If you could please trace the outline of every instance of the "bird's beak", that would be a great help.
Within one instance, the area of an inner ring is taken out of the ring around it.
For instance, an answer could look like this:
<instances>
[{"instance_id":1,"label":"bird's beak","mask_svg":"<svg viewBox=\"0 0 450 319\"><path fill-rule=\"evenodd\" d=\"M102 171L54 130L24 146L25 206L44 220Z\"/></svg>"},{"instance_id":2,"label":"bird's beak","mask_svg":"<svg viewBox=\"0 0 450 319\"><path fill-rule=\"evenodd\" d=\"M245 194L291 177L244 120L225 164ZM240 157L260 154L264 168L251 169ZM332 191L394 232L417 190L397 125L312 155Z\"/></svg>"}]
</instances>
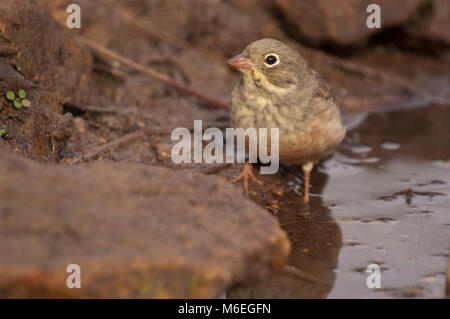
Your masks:
<instances>
[{"instance_id":1,"label":"bird's beak","mask_svg":"<svg viewBox=\"0 0 450 319\"><path fill-rule=\"evenodd\" d=\"M228 65L235 69L240 70L246 69L250 69L256 65L251 61L249 56L245 53L243 53L233 57L227 61L226 62Z\"/></svg>"}]
</instances>

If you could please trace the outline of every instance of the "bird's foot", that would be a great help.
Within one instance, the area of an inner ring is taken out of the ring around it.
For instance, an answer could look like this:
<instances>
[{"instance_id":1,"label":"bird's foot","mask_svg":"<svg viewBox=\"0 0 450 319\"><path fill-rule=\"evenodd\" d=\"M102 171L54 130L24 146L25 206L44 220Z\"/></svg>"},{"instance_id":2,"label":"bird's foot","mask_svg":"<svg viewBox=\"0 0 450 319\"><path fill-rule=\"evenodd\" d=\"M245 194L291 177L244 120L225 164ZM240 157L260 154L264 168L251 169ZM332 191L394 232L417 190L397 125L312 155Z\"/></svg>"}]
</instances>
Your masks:
<instances>
[{"instance_id":1,"label":"bird's foot","mask_svg":"<svg viewBox=\"0 0 450 319\"><path fill-rule=\"evenodd\" d=\"M303 204L307 204L309 201L309 188L310 178L310 174L314 166L312 162L308 162L304 164L303 163L302 167L304 174L304 194L302 202Z\"/></svg>"},{"instance_id":2,"label":"bird's foot","mask_svg":"<svg viewBox=\"0 0 450 319\"><path fill-rule=\"evenodd\" d=\"M303 204L305 204L309 203L309 192L307 192L305 191L302 201Z\"/></svg>"},{"instance_id":3,"label":"bird's foot","mask_svg":"<svg viewBox=\"0 0 450 319\"><path fill-rule=\"evenodd\" d=\"M246 162L242 171L236 178L232 180L232 183L236 183L242 179L244 179L244 190L246 195L248 195L248 182L249 178L256 183L261 186L263 185L263 182L257 178L255 176L253 172L252 164L248 162Z\"/></svg>"}]
</instances>

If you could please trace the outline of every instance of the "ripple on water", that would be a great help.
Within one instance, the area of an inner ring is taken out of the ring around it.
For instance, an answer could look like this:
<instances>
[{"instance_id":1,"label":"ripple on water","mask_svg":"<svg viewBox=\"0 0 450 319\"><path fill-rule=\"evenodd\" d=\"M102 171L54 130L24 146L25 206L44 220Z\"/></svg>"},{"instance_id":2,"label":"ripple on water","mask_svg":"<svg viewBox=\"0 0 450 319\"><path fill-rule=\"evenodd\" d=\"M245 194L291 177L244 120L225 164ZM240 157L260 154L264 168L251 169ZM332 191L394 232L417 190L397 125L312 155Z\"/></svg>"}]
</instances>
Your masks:
<instances>
[{"instance_id":1,"label":"ripple on water","mask_svg":"<svg viewBox=\"0 0 450 319\"><path fill-rule=\"evenodd\" d=\"M381 144L381 148L385 150L392 150L390 151L398 150L400 148L400 144L391 142L385 142Z\"/></svg>"}]
</instances>

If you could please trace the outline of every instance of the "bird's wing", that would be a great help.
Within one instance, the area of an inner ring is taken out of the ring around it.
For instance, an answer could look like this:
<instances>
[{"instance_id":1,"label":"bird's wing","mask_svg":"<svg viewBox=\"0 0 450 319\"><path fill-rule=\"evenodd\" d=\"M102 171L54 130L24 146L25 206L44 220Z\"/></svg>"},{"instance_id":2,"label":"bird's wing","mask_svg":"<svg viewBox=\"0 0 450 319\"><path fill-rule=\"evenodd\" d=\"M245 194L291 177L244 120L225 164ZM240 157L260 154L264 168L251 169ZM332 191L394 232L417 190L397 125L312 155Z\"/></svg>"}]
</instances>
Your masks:
<instances>
[{"instance_id":1,"label":"bird's wing","mask_svg":"<svg viewBox=\"0 0 450 319\"><path fill-rule=\"evenodd\" d=\"M313 76L316 81L316 86L314 90L312 102L315 110L315 116L323 112L324 112L330 116L333 117L337 116L336 113L337 112L342 121L341 115L342 111L340 106L336 104L336 101L333 93L330 87L315 70L311 69L310 70Z\"/></svg>"},{"instance_id":2,"label":"bird's wing","mask_svg":"<svg viewBox=\"0 0 450 319\"><path fill-rule=\"evenodd\" d=\"M326 100L331 100L335 103L335 98L332 91L330 87L316 71L312 69L310 69L310 70L314 77L317 81L318 84L316 88L314 93L314 97L317 97Z\"/></svg>"}]
</instances>

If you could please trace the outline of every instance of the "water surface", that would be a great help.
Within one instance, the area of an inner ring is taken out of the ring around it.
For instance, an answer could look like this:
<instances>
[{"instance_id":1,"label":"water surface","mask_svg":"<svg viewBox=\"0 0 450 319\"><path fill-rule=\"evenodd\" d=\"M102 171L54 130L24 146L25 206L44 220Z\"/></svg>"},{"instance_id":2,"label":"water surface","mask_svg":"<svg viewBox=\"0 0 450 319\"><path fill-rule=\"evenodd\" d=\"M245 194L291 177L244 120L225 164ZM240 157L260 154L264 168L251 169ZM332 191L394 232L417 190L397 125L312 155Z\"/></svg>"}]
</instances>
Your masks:
<instances>
[{"instance_id":1,"label":"water surface","mask_svg":"<svg viewBox=\"0 0 450 319\"><path fill-rule=\"evenodd\" d=\"M349 132L344 142L333 157L324 163L313 173L311 182L313 195L310 205L300 204L301 180L288 172L281 173L276 177L265 178L266 188L261 192L253 194L253 199L265 206L278 217L283 228L287 231L292 243L292 254L284 271L263 283L238 288L230 292L230 297L295 298L376 298L407 297L440 298L444 297L447 266L450 243L450 106L436 105L417 109L369 114L359 126ZM379 264L381 269L381 289L369 289L365 282L369 275L366 271L368 264Z\"/></svg>"}]
</instances>

